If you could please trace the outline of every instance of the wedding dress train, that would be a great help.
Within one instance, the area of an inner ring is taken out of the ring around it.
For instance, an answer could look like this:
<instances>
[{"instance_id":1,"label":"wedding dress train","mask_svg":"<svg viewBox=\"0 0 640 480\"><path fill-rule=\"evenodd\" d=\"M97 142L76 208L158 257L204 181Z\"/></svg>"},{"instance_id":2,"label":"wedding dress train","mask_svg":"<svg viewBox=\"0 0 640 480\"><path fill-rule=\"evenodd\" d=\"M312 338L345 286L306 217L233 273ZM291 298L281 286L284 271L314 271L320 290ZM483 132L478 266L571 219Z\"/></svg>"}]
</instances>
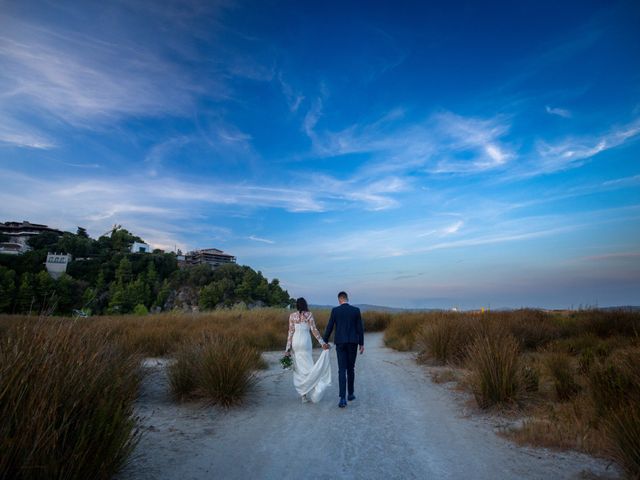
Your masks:
<instances>
[{"instance_id":1,"label":"wedding dress train","mask_svg":"<svg viewBox=\"0 0 640 480\"><path fill-rule=\"evenodd\" d=\"M313 333L321 344L324 343L315 325L312 314L305 312L301 314L297 312L290 317L289 345L293 351L293 382L298 394L315 403L319 402L327 389L331 384L331 371L329 350L323 350L317 361L313 363L311 333Z\"/></svg>"}]
</instances>

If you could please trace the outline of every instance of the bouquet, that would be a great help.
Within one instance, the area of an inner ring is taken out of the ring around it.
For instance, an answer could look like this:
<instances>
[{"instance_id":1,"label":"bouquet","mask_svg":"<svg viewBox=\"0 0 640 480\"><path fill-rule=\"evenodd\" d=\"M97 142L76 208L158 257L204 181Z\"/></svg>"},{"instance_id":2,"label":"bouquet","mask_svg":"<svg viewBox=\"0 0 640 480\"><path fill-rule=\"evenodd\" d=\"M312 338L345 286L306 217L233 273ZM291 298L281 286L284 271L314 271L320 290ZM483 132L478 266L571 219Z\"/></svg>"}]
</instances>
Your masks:
<instances>
[{"instance_id":1,"label":"bouquet","mask_svg":"<svg viewBox=\"0 0 640 480\"><path fill-rule=\"evenodd\" d=\"M293 363L293 362L290 355L284 355L280 360L280 364L281 364L283 369L288 369L292 367Z\"/></svg>"}]
</instances>

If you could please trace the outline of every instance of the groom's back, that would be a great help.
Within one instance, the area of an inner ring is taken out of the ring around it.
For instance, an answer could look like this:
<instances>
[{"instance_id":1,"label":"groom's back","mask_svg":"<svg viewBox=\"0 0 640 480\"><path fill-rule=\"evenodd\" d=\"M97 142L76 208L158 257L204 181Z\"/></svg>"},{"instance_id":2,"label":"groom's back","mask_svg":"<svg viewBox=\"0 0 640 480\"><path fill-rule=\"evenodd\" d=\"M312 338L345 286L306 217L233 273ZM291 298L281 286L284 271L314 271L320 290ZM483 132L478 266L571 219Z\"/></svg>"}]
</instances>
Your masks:
<instances>
[{"instance_id":1,"label":"groom's back","mask_svg":"<svg viewBox=\"0 0 640 480\"><path fill-rule=\"evenodd\" d=\"M352 343L363 345L363 327L360 309L345 303L332 309L331 315L327 329L335 325L335 336L334 340L335 344Z\"/></svg>"}]
</instances>

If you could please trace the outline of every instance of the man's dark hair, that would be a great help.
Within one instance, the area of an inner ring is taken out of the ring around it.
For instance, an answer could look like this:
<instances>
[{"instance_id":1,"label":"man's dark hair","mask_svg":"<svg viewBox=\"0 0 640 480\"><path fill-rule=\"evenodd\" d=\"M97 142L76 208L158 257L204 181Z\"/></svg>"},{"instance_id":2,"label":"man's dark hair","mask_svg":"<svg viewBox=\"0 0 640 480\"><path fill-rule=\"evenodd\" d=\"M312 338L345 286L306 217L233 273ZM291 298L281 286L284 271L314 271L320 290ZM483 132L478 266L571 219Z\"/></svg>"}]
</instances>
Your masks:
<instances>
[{"instance_id":1,"label":"man's dark hair","mask_svg":"<svg viewBox=\"0 0 640 480\"><path fill-rule=\"evenodd\" d=\"M296 308L299 312L303 312L308 311L308 305L306 300L302 297L301 297L296 300Z\"/></svg>"},{"instance_id":2,"label":"man's dark hair","mask_svg":"<svg viewBox=\"0 0 640 480\"><path fill-rule=\"evenodd\" d=\"M338 299L343 299L345 301L349 301L347 293L343 291L342 291L338 293Z\"/></svg>"}]
</instances>

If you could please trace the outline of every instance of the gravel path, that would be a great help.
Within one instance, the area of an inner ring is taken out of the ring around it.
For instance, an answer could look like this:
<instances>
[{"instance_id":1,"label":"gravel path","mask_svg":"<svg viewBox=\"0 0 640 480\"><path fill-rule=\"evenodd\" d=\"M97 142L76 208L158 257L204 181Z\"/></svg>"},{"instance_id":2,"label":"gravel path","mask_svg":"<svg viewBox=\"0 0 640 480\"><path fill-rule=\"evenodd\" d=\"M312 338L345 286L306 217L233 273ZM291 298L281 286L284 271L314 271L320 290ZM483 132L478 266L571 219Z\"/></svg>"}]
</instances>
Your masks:
<instances>
[{"instance_id":1,"label":"gravel path","mask_svg":"<svg viewBox=\"0 0 640 480\"><path fill-rule=\"evenodd\" d=\"M462 418L463 408L452 391L431 382L424 368L417 365L410 354L398 352L382 347L382 334L367 334L365 355L358 356L356 367L356 400L345 409L337 408L337 370L334 353L332 357L334 383L320 404L301 404L292 385L291 372L281 370L277 363L279 352L264 354L271 367L260 374L261 380L245 405L228 411L199 404L176 405L169 397L164 365L157 361L146 362L149 371L137 409L142 421L144 435L129 466L118 476L122 480L171 479L180 480L222 478L229 479L298 479L302 478L393 479L576 479L617 478L617 470L604 462L584 455L518 447L496 435L490 422L476 418Z\"/></svg>"}]
</instances>

